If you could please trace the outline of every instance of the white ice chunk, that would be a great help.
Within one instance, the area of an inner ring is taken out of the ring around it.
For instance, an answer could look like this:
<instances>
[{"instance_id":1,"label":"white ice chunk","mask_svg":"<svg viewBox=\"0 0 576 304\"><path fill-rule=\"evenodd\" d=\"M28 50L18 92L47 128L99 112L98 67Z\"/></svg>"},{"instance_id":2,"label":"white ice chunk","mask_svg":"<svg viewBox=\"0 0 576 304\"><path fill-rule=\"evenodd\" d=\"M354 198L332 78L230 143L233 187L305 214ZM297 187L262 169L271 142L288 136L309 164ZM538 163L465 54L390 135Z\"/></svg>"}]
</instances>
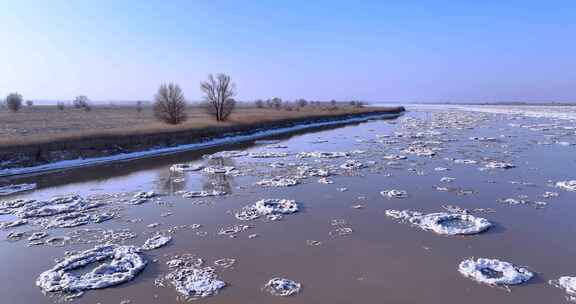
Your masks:
<instances>
[{"instance_id":1,"label":"white ice chunk","mask_svg":"<svg viewBox=\"0 0 576 304\"><path fill-rule=\"evenodd\" d=\"M476 260L466 259L460 263L458 269L461 274L478 282L479 282L491 285L514 285L526 282L534 276L533 273L522 267L516 266L508 262L503 261L496 259L480 258Z\"/></svg>"}]
</instances>

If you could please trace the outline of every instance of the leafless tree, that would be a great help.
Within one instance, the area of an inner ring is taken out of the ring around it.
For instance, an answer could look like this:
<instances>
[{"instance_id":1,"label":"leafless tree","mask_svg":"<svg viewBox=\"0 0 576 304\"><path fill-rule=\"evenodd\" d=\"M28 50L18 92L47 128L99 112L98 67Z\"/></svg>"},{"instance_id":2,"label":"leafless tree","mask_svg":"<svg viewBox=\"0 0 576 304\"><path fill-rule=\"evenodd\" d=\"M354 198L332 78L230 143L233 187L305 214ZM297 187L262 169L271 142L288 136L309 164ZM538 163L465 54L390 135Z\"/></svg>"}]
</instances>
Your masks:
<instances>
[{"instance_id":1,"label":"leafless tree","mask_svg":"<svg viewBox=\"0 0 576 304\"><path fill-rule=\"evenodd\" d=\"M219 74L215 77L211 74L210 74L207 81L201 82L201 89L204 94L204 104L209 114L213 115L217 121L225 121L234 110L236 102L232 97L235 95L235 85L231 81L230 76L223 74Z\"/></svg>"},{"instance_id":2,"label":"leafless tree","mask_svg":"<svg viewBox=\"0 0 576 304\"><path fill-rule=\"evenodd\" d=\"M8 109L13 112L17 112L22 106L22 101L23 99L21 94L17 93L11 93L6 97L6 101L5 102Z\"/></svg>"},{"instance_id":3,"label":"leafless tree","mask_svg":"<svg viewBox=\"0 0 576 304\"><path fill-rule=\"evenodd\" d=\"M271 99L271 103L272 107L273 107L277 110L281 109L282 105L283 102L281 98L277 97L275 97Z\"/></svg>"},{"instance_id":4,"label":"leafless tree","mask_svg":"<svg viewBox=\"0 0 576 304\"><path fill-rule=\"evenodd\" d=\"M298 106L299 107L303 107L307 106L308 102L306 99L301 98L296 101L296 102Z\"/></svg>"},{"instance_id":5,"label":"leafless tree","mask_svg":"<svg viewBox=\"0 0 576 304\"><path fill-rule=\"evenodd\" d=\"M87 96L81 95L76 97L75 97L73 101L73 105L75 108L82 109L82 108L88 111L90 111L86 109L89 108L89 100Z\"/></svg>"},{"instance_id":6,"label":"leafless tree","mask_svg":"<svg viewBox=\"0 0 576 304\"><path fill-rule=\"evenodd\" d=\"M180 87L176 83L162 84L154 98L154 102L153 111L156 118L166 123L175 125L181 123L187 119L186 110L186 101L183 93Z\"/></svg>"},{"instance_id":7,"label":"leafless tree","mask_svg":"<svg viewBox=\"0 0 576 304\"><path fill-rule=\"evenodd\" d=\"M256 101L255 99L255 103L254 101L256 107L259 108L263 108L264 106L264 101L261 99L257 99Z\"/></svg>"},{"instance_id":8,"label":"leafless tree","mask_svg":"<svg viewBox=\"0 0 576 304\"><path fill-rule=\"evenodd\" d=\"M65 108L65 103L61 101L58 101L56 105L59 110L63 111Z\"/></svg>"},{"instance_id":9,"label":"leafless tree","mask_svg":"<svg viewBox=\"0 0 576 304\"><path fill-rule=\"evenodd\" d=\"M143 102L141 101L137 101L136 104L136 109L139 117L143 109Z\"/></svg>"}]
</instances>

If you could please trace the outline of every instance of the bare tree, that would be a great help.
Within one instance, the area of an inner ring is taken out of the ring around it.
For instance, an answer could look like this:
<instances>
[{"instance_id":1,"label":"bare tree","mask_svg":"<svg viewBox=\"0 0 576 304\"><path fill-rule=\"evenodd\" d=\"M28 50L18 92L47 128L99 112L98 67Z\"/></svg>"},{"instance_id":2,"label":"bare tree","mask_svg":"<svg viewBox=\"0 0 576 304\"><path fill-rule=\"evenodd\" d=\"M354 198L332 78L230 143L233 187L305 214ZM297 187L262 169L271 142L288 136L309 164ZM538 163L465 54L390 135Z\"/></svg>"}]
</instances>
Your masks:
<instances>
[{"instance_id":1,"label":"bare tree","mask_svg":"<svg viewBox=\"0 0 576 304\"><path fill-rule=\"evenodd\" d=\"M65 108L65 103L61 101L58 101L56 105L59 110L63 111Z\"/></svg>"},{"instance_id":2,"label":"bare tree","mask_svg":"<svg viewBox=\"0 0 576 304\"><path fill-rule=\"evenodd\" d=\"M281 98L277 97L275 97L271 99L271 103L272 107L273 107L277 110L281 109L282 105L283 102Z\"/></svg>"},{"instance_id":3,"label":"bare tree","mask_svg":"<svg viewBox=\"0 0 576 304\"><path fill-rule=\"evenodd\" d=\"M138 115L139 118L140 116L140 114L143 110L143 102L141 101L137 101L136 104L136 108Z\"/></svg>"},{"instance_id":4,"label":"bare tree","mask_svg":"<svg viewBox=\"0 0 576 304\"><path fill-rule=\"evenodd\" d=\"M264 101L261 99L257 99L256 101L255 99L255 103L254 101L256 107L259 108L263 108L264 106Z\"/></svg>"},{"instance_id":5,"label":"bare tree","mask_svg":"<svg viewBox=\"0 0 576 304\"><path fill-rule=\"evenodd\" d=\"M23 99L21 94L17 93L10 93L6 98L6 106L9 110L13 112L17 112L22 106L22 101Z\"/></svg>"},{"instance_id":6,"label":"bare tree","mask_svg":"<svg viewBox=\"0 0 576 304\"><path fill-rule=\"evenodd\" d=\"M156 118L166 123L175 125L183 122L187 119L186 110L186 101L183 93L179 85L172 83L161 85L157 93L154 98L154 102L153 111Z\"/></svg>"},{"instance_id":7,"label":"bare tree","mask_svg":"<svg viewBox=\"0 0 576 304\"><path fill-rule=\"evenodd\" d=\"M296 102L298 106L299 107L303 107L307 106L308 102L306 99L301 98L296 101Z\"/></svg>"},{"instance_id":8,"label":"bare tree","mask_svg":"<svg viewBox=\"0 0 576 304\"><path fill-rule=\"evenodd\" d=\"M204 94L204 98L205 106L209 114L215 117L217 121L225 121L235 108L236 102L232 97L235 95L235 85L231 81L230 75L222 74L216 75L216 79L212 74L210 74L207 81L201 82L201 89Z\"/></svg>"},{"instance_id":9,"label":"bare tree","mask_svg":"<svg viewBox=\"0 0 576 304\"><path fill-rule=\"evenodd\" d=\"M85 110L88 106L89 108L89 100L87 96L81 95L76 97L75 97L73 101L73 106L76 108L80 109L84 108Z\"/></svg>"}]
</instances>

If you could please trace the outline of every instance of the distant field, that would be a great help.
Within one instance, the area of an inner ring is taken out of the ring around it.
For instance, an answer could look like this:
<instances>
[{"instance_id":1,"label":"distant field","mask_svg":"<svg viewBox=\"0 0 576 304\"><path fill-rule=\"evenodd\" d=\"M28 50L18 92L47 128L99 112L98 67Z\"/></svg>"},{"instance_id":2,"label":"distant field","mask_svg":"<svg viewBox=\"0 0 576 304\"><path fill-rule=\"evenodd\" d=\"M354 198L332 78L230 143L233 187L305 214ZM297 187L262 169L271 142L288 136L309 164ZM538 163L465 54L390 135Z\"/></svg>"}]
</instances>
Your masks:
<instances>
[{"instance_id":1,"label":"distant field","mask_svg":"<svg viewBox=\"0 0 576 304\"><path fill-rule=\"evenodd\" d=\"M148 133L195 129L211 126L222 126L279 120L324 115L335 115L349 113L363 113L384 109L382 108L356 108L340 105L336 110L323 107L306 106L299 111L293 111L269 109L261 109L253 107L242 107L237 109L228 122L218 123L205 113L204 109L197 107L190 107L187 111L189 118L185 123L175 126L164 124L154 119L151 107L145 107L140 114L135 107L125 106L94 106L90 112L69 107L62 111L53 106L43 106L25 107L15 114L4 109L0 111L0 146L25 145L50 142L55 140L80 139L100 135L135 135Z\"/></svg>"}]
</instances>

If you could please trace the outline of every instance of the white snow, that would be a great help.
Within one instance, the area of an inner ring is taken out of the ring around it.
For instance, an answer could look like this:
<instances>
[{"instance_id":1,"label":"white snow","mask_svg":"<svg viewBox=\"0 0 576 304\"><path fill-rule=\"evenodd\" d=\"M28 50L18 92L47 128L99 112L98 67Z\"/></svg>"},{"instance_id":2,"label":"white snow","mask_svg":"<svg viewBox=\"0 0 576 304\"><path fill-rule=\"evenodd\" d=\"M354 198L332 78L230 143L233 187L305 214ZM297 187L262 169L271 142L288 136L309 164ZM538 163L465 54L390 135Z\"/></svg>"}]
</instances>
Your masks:
<instances>
[{"instance_id":1,"label":"white snow","mask_svg":"<svg viewBox=\"0 0 576 304\"><path fill-rule=\"evenodd\" d=\"M0 187L0 196L5 196L15 194L21 192L28 191L36 189L37 185L34 183L30 183L32 184L13 184ZM0 170L1 173L3 171L1 170Z\"/></svg>"},{"instance_id":2,"label":"white snow","mask_svg":"<svg viewBox=\"0 0 576 304\"><path fill-rule=\"evenodd\" d=\"M526 282L534 276L533 273L522 267L516 266L508 262L503 261L496 259L480 258L476 260L472 259L466 259L460 263L458 269L461 274L475 281L491 285L514 285Z\"/></svg>"}]
</instances>

